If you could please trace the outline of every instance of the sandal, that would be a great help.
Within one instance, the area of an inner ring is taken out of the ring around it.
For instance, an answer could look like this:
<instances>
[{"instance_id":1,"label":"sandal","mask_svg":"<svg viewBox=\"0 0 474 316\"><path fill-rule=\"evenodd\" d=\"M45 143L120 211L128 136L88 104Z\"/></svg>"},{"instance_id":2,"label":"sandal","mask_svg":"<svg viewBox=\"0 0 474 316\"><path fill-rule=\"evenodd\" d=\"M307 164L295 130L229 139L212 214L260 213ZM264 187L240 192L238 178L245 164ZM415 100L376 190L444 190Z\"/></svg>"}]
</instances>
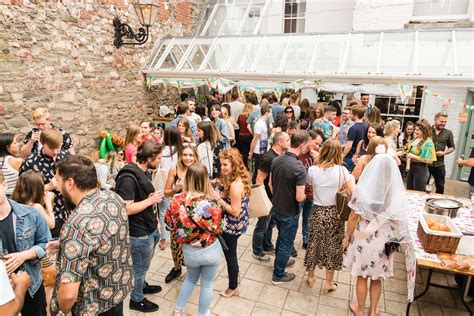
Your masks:
<instances>
[{"instance_id":1,"label":"sandal","mask_svg":"<svg viewBox=\"0 0 474 316\"><path fill-rule=\"evenodd\" d=\"M323 288L323 295L326 295L330 293L331 292L335 291L337 288L337 283L333 283L331 287L332 288Z\"/></svg>"},{"instance_id":2,"label":"sandal","mask_svg":"<svg viewBox=\"0 0 474 316\"><path fill-rule=\"evenodd\" d=\"M240 293L239 288L237 288L233 290L227 289L219 293L220 295L224 297L229 298L235 295L235 296L239 296Z\"/></svg>"},{"instance_id":3,"label":"sandal","mask_svg":"<svg viewBox=\"0 0 474 316\"><path fill-rule=\"evenodd\" d=\"M316 278L314 277L308 277L307 280L308 287L313 288L314 284L316 280Z\"/></svg>"}]
</instances>

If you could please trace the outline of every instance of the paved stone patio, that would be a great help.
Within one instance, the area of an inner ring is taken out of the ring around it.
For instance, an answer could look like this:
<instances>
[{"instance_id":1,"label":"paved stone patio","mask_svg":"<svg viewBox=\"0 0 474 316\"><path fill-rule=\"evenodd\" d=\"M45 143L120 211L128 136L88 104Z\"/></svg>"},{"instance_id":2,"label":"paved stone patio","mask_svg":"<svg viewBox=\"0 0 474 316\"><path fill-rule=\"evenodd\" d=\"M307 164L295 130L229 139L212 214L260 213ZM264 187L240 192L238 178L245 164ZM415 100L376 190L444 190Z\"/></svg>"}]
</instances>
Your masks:
<instances>
[{"instance_id":1,"label":"paved stone patio","mask_svg":"<svg viewBox=\"0 0 474 316\"><path fill-rule=\"evenodd\" d=\"M298 255L295 265L287 270L296 273L296 279L289 283L276 286L272 285L271 280L273 260L269 263L261 263L252 257L251 248L251 237L256 220L252 220L248 232L238 240L238 249L240 272L240 297L225 298L220 296L219 292L227 288L228 281L225 260L223 256L215 283L211 311L213 315L320 315L341 316L352 315L348 309L348 302L355 297L355 278L346 272L336 272L334 281L338 283L338 290L327 295L322 294L322 280L325 271L317 270L317 281L312 289L307 286L303 262L305 250L301 248L301 231L298 232L295 245L298 250ZM180 279L169 284L164 284L164 278L173 266L172 256L169 247L163 251L157 248L147 279L150 283L162 285L163 289L161 293L147 297L160 306L159 311L148 315L172 315L180 286L185 276L184 272ZM464 316L469 314L464 308L460 299L460 291L450 291L442 289L430 288L429 292L412 306L410 315L427 315L431 316L444 315ZM398 252L395 257L395 266L394 277L384 282L382 295L379 304L380 315L404 315L406 308L406 282L404 256ZM197 315L199 292L199 286L196 286L185 310L185 315ZM434 273L433 281L441 284L454 286L454 276ZM421 291L427 275L427 271L418 271L417 278L417 292ZM125 315L146 315L128 309L128 298L124 301ZM474 309L474 301L469 304ZM276 237L276 229L273 236Z\"/></svg>"}]
</instances>

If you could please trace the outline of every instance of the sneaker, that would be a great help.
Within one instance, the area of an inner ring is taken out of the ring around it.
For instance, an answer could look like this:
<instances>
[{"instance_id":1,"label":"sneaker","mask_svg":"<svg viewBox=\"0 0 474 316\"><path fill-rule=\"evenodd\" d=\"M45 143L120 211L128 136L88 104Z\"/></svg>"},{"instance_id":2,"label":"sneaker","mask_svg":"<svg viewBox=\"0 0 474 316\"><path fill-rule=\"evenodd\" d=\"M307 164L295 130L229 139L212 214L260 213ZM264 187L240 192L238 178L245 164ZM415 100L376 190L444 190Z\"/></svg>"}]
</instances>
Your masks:
<instances>
[{"instance_id":1,"label":"sneaker","mask_svg":"<svg viewBox=\"0 0 474 316\"><path fill-rule=\"evenodd\" d=\"M270 256L263 254L262 255L258 255L252 254L253 257L258 260L262 262L269 262L271 260Z\"/></svg>"},{"instance_id":2,"label":"sneaker","mask_svg":"<svg viewBox=\"0 0 474 316\"><path fill-rule=\"evenodd\" d=\"M294 246L292 247L291 256L293 257L297 257L297 255L298 255L296 250Z\"/></svg>"},{"instance_id":3,"label":"sneaker","mask_svg":"<svg viewBox=\"0 0 474 316\"><path fill-rule=\"evenodd\" d=\"M286 265L287 269L289 267L293 267L291 266L295 265L296 260L292 258L289 258L289 259Z\"/></svg>"},{"instance_id":4,"label":"sneaker","mask_svg":"<svg viewBox=\"0 0 474 316\"><path fill-rule=\"evenodd\" d=\"M275 254L275 249L271 249L273 250L264 250L263 253L265 254L274 256Z\"/></svg>"},{"instance_id":5,"label":"sneaker","mask_svg":"<svg viewBox=\"0 0 474 316\"><path fill-rule=\"evenodd\" d=\"M130 298L129 309L134 310L136 310L145 313L154 312L158 310L159 309L158 305L144 298L141 302L136 302L131 299Z\"/></svg>"},{"instance_id":6,"label":"sneaker","mask_svg":"<svg viewBox=\"0 0 474 316\"><path fill-rule=\"evenodd\" d=\"M303 243L302 246L302 248L306 250L308 247L308 243Z\"/></svg>"},{"instance_id":7,"label":"sneaker","mask_svg":"<svg viewBox=\"0 0 474 316\"><path fill-rule=\"evenodd\" d=\"M285 274L282 278L278 278L273 275L272 279L272 283L275 285L281 284L284 283L289 282L295 279L295 273L285 272Z\"/></svg>"},{"instance_id":8,"label":"sneaker","mask_svg":"<svg viewBox=\"0 0 474 316\"><path fill-rule=\"evenodd\" d=\"M173 267L172 269L165 278L165 283L169 283L181 275L182 271L182 269L176 269Z\"/></svg>"},{"instance_id":9,"label":"sneaker","mask_svg":"<svg viewBox=\"0 0 474 316\"><path fill-rule=\"evenodd\" d=\"M153 294L158 293L162 291L162 287L157 285L151 285L145 282L145 287L143 289L143 293L146 294Z\"/></svg>"}]
</instances>

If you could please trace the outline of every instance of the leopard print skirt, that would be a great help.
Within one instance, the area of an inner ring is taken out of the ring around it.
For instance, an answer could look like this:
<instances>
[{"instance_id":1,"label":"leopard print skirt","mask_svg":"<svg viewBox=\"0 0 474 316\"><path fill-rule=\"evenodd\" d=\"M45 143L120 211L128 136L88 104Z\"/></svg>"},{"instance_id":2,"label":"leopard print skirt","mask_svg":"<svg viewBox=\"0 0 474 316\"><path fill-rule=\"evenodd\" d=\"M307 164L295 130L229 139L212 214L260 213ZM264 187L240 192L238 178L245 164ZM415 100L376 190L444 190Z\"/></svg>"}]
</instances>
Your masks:
<instances>
[{"instance_id":1,"label":"leopard print skirt","mask_svg":"<svg viewBox=\"0 0 474 316\"><path fill-rule=\"evenodd\" d=\"M308 246L305 257L304 262L307 271L313 270L316 267L323 268L330 271L341 270L343 261L343 248L342 243L344 235L344 222L337 218L336 210L336 206L320 206L314 205L311 218L310 219L310 234Z\"/></svg>"},{"instance_id":2,"label":"leopard print skirt","mask_svg":"<svg viewBox=\"0 0 474 316\"><path fill-rule=\"evenodd\" d=\"M175 266L183 266L184 264L184 257L182 249L182 245L177 243L176 240L176 236L174 231L173 229L170 233L170 246L174 263L175 263Z\"/></svg>"}]
</instances>

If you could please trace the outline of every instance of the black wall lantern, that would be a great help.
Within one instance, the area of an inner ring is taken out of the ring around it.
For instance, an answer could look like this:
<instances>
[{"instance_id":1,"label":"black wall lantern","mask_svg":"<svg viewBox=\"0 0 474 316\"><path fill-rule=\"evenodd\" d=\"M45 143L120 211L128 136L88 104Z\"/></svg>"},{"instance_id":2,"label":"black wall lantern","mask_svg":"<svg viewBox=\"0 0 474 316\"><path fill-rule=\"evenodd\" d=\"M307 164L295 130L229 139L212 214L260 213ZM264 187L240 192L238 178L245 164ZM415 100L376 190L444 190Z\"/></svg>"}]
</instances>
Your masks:
<instances>
[{"instance_id":1,"label":"black wall lantern","mask_svg":"<svg viewBox=\"0 0 474 316\"><path fill-rule=\"evenodd\" d=\"M145 43L148 39L149 35L149 29L153 24L157 15L159 7L152 3L143 1L139 1L133 5L141 25L136 33L133 30L131 26L126 23L122 23L118 17L114 18L113 22L115 33L115 37L114 44L118 49L123 45L141 45ZM124 41L124 38L129 40L131 41Z\"/></svg>"}]
</instances>

